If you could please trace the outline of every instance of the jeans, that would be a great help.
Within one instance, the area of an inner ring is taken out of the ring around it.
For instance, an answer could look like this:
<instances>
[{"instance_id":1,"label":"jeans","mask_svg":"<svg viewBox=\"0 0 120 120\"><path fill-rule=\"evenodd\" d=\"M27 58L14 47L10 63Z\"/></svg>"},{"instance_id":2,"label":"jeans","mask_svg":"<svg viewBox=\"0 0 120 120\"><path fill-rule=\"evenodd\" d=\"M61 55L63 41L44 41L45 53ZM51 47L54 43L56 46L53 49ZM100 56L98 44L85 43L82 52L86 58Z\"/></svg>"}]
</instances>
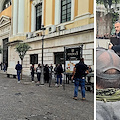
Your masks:
<instances>
[{"instance_id":1,"label":"jeans","mask_svg":"<svg viewBox=\"0 0 120 120\"><path fill-rule=\"evenodd\" d=\"M62 74L58 75L57 76L57 85L59 82L59 77L60 79L60 84L62 84Z\"/></svg>"},{"instance_id":2,"label":"jeans","mask_svg":"<svg viewBox=\"0 0 120 120\"><path fill-rule=\"evenodd\" d=\"M31 78L33 82L34 80L34 74L35 73L31 72Z\"/></svg>"},{"instance_id":3,"label":"jeans","mask_svg":"<svg viewBox=\"0 0 120 120\"><path fill-rule=\"evenodd\" d=\"M82 98L85 98L85 79L76 78L75 81L74 85L75 85L74 93L74 97L77 97L78 95L78 90L79 84L81 86L81 90Z\"/></svg>"},{"instance_id":4,"label":"jeans","mask_svg":"<svg viewBox=\"0 0 120 120\"><path fill-rule=\"evenodd\" d=\"M20 81L20 75L21 71L19 70L17 70L17 73L18 81Z\"/></svg>"},{"instance_id":5,"label":"jeans","mask_svg":"<svg viewBox=\"0 0 120 120\"><path fill-rule=\"evenodd\" d=\"M3 68L4 72L6 71L6 67Z\"/></svg>"},{"instance_id":6,"label":"jeans","mask_svg":"<svg viewBox=\"0 0 120 120\"><path fill-rule=\"evenodd\" d=\"M38 81L40 81L41 73L37 73L37 77Z\"/></svg>"}]
</instances>

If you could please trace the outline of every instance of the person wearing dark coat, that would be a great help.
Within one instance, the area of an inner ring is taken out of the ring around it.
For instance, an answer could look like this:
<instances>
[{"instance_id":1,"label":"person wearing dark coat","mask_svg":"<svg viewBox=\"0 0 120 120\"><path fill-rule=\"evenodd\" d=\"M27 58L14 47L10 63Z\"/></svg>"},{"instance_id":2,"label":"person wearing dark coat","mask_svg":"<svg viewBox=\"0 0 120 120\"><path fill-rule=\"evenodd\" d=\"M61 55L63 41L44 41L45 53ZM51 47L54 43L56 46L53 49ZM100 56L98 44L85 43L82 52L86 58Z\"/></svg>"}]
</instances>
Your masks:
<instances>
[{"instance_id":1,"label":"person wearing dark coat","mask_svg":"<svg viewBox=\"0 0 120 120\"><path fill-rule=\"evenodd\" d=\"M15 68L17 71L18 83L20 83L20 73L21 75L22 66L19 62L19 60Z\"/></svg>"},{"instance_id":2,"label":"person wearing dark coat","mask_svg":"<svg viewBox=\"0 0 120 120\"><path fill-rule=\"evenodd\" d=\"M45 82L47 82L48 84L49 80L49 67L47 63L44 68L44 78Z\"/></svg>"},{"instance_id":3,"label":"person wearing dark coat","mask_svg":"<svg viewBox=\"0 0 120 120\"><path fill-rule=\"evenodd\" d=\"M62 64L58 64L56 72L57 72L57 82L55 86L58 86L59 82L59 78L60 80L60 86L62 86L62 75L63 71Z\"/></svg>"},{"instance_id":4,"label":"person wearing dark coat","mask_svg":"<svg viewBox=\"0 0 120 120\"><path fill-rule=\"evenodd\" d=\"M111 41L111 44L110 42L108 48L114 50L114 51L120 58L120 21L116 21L114 27L115 25L115 30L116 30L114 39L115 37L115 40L113 41ZM117 42L114 42L115 41Z\"/></svg>"},{"instance_id":5,"label":"person wearing dark coat","mask_svg":"<svg viewBox=\"0 0 120 120\"><path fill-rule=\"evenodd\" d=\"M54 71L55 83L57 83L57 68L58 64L57 63L54 69Z\"/></svg>"}]
</instances>

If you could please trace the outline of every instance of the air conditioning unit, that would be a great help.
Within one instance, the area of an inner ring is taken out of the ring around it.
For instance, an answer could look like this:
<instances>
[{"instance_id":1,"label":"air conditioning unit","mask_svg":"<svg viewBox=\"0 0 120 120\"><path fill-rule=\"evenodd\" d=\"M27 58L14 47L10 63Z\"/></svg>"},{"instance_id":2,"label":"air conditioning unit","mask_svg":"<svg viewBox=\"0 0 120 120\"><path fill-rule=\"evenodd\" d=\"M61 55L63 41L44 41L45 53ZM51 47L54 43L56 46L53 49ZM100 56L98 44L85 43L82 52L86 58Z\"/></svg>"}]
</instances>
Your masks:
<instances>
[{"instance_id":1,"label":"air conditioning unit","mask_svg":"<svg viewBox=\"0 0 120 120\"><path fill-rule=\"evenodd\" d=\"M28 39L33 37L33 33L31 32L27 33L26 34L26 38Z\"/></svg>"},{"instance_id":2,"label":"air conditioning unit","mask_svg":"<svg viewBox=\"0 0 120 120\"><path fill-rule=\"evenodd\" d=\"M61 25L60 27L60 31L65 30L65 25Z\"/></svg>"},{"instance_id":3,"label":"air conditioning unit","mask_svg":"<svg viewBox=\"0 0 120 120\"><path fill-rule=\"evenodd\" d=\"M33 37L37 37L38 36L37 33L33 33Z\"/></svg>"},{"instance_id":4,"label":"air conditioning unit","mask_svg":"<svg viewBox=\"0 0 120 120\"><path fill-rule=\"evenodd\" d=\"M50 35L51 32L52 33L56 32L56 27L57 26L53 25L51 26L50 26L48 30Z\"/></svg>"}]
</instances>

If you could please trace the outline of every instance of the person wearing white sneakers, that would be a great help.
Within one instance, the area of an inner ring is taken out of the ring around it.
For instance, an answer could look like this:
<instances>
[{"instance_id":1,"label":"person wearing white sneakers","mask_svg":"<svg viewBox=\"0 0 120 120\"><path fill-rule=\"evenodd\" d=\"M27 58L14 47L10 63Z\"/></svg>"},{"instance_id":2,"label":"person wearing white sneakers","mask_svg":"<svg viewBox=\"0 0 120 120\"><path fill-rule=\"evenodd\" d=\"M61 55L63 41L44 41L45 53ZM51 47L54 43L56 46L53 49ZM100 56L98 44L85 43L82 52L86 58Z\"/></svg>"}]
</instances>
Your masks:
<instances>
[{"instance_id":1,"label":"person wearing white sneakers","mask_svg":"<svg viewBox=\"0 0 120 120\"><path fill-rule=\"evenodd\" d=\"M22 66L23 65L19 64L19 60L15 68L17 71L18 83L20 83L20 76L22 68Z\"/></svg>"},{"instance_id":2,"label":"person wearing white sneakers","mask_svg":"<svg viewBox=\"0 0 120 120\"><path fill-rule=\"evenodd\" d=\"M57 72L57 82L55 86L58 86L59 82L59 78L60 80L60 86L62 86L62 75L63 71L62 64L58 64L56 72Z\"/></svg>"},{"instance_id":3,"label":"person wearing white sneakers","mask_svg":"<svg viewBox=\"0 0 120 120\"><path fill-rule=\"evenodd\" d=\"M36 67L37 78L38 82L36 83L40 83L41 72L41 68L42 69L40 64L39 63L37 69Z\"/></svg>"},{"instance_id":4,"label":"person wearing white sneakers","mask_svg":"<svg viewBox=\"0 0 120 120\"><path fill-rule=\"evenodd\" d=\"M74 86L75 85L74 91L74 95L73 99L77 100L78 92L78 88L80 84L81 88L82 100L85 100L85 76L89 73L88 68L86 64L84 64L84 58L80 58L80 62L76 64L73 71L73 75L71 79L73 80L74 78L75 80Z\"/></svg>"}]
</instances>

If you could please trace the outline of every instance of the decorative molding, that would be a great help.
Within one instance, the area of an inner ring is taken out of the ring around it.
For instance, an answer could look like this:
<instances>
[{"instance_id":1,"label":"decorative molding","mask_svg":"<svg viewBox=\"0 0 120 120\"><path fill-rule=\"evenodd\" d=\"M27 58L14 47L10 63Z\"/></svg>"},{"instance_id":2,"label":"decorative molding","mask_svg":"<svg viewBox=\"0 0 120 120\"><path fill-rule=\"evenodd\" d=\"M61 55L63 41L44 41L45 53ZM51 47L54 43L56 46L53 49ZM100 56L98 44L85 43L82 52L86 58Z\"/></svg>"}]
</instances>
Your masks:
<instances>
[{"instance_id":1,"label":"decorative molding","mask_svg":"<svg viewBox=\"0 0 120 120\"><path fill-rule=\"evenodd\" d=\"M6 16L2 15L0 18L0 25L10 22L10 18Z\"/></svg>"},{"instance_id":2,"label":"decorative molding","mask_svg":"<svg viewBox=\"0 0 120 120\"><path fill-rule=\"evenodd\" d=\"M82 31L86 32L84 31L89 32L91 31L94 32L94 24L92 23L93 24L89 24L87 25L81 26L74 28L62 31L53 33L51 34L47 34L44 39L48 39L56 37L60 37L66 35L73 35L74 32L75 36L77 34L81 34L78 32L84 32ZM30 38L28 42L28 40L25 40L26 43L34 42L37 41L42 40L42 37L40 36L38 37Z\"/></svg>"},{"instance_id":3,"label":"decorative molding","mask_svg":"<svg viewBox=\"0 0 120 120\"><path fill-rule=\"evenodd\" d=\"M40 3L44 1L42 0L33 0L32 4L35 6Z\"/></svg>"},{"instance_id":4,"label":"decorative molding","mask_svg":"<svg viewBox=\"0 0 120 120\"><path fill-rule=\"evenodd\" d=\"M88 11L87 13L80 15L79 15L75 17L75 21L82 20L88 18L92 17L91 16L91 15Z\"/></svg>"}]
</instances>

